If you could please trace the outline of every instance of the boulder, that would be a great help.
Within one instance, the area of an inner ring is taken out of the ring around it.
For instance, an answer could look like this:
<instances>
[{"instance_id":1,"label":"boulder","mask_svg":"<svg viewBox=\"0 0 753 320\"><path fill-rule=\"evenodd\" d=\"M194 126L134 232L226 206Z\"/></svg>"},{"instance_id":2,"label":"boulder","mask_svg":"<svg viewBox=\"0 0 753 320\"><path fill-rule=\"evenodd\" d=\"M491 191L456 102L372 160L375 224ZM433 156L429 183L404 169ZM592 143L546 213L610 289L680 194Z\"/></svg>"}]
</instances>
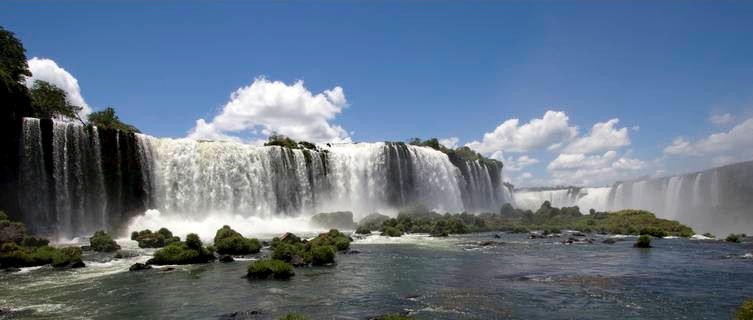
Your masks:
<instances>
[{"instance_id":1,"label":"boulder","mask_svg":"<svg viewBox=\"0 0 753 320\"><path fill-rule=\"evenodd\" d=\"M494 234L493 237L493 238L498 239L502 237L498 234Z\"/></svg>"},{"instance_id":2,"label":"boulder","mask_svg":"<svg viewBox=\"0 0 753 320\"><path fill-rule=\"evenodd\" d=\"M229 255L221 255L219 259L220 262L233 262L235 261L233 257Z\"/></svg>"},{"instance_id":3,"label":"boulder","mask_svg":"<svg viewBox=\"0 0 753 320\"><path fill-rule=\"evenodd\" d=\"M607 244L615 244L616 242L616 240L609 238L604 240L603 239L602 243Z\"/></svg>"},{"instance_id":4,"label":"boulder","mask_svg":"<svg viewBox=\"0 0 753 320\"><path fill-rule=\"evenodd\" d=\"M134 263L129 269L129 271L141 271L145 270L152 269L152 266L147 264L141 263Z\"/></svg>"}]
</instances>

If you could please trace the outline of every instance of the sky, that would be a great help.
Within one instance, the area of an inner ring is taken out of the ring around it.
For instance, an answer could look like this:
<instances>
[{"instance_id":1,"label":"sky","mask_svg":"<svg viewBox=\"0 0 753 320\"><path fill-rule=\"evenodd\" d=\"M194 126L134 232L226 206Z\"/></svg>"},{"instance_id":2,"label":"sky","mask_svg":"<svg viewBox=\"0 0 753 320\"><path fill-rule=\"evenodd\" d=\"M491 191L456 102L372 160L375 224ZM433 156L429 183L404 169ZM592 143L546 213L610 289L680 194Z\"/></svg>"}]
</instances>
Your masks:
<instances>
[{"instance_id":1,"label":"sky","mask_svg":"<svg viewBox=\"0 0 753 320\"><path fill-rule=\"evenodd\" d=\"M122 120L153 136L238 141L257 145L273 132L315 142L405 141L413 137L441 139L448 146L466 146L504 162L506 179L519 186L558 185L608 185L619 180L684 173L753 158L753 2L739 1L511 1L491 2L375 1L364 3L343 1L253 2L100 2L4 1L0 3L0 25L16 34L26 48L32 75L27 84L37 79L49 81L67 91L71 102L84 107L84 113L114 106Z\"/></svg>"}]
</instances>

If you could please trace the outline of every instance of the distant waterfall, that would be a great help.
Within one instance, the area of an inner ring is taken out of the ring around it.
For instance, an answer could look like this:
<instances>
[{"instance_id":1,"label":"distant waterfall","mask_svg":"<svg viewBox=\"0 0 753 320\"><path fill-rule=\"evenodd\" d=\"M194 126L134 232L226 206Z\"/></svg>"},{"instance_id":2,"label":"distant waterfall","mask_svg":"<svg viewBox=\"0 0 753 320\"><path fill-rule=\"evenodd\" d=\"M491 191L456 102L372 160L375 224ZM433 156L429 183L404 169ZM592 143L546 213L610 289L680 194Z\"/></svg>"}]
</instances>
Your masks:
<instances>
[{"instance_id":1,"label":"distant waterfall","mask_svg":"<svg viewBox=\"0 0 753 320\"><path fill-rule=\"evenodd\" d=\"M324 211L349 210L360 216L375 212L394 213L404 207L421 206L440 212L497 212L504 203L512 202L511 190L503 182L501 164L461 159L430 148L390 142L321 145L317 150L254 146L231 142L212 142L181 139L155 138L147 135L100 129L75 123L25 118L22 125L18 190L18 201L24 222L33 232L66 238L93 233L94 229L119 229L133 217L143 214L148 209L158 209L166 215L200 219L218 213L260 218L305 215Z\"/></svg>"},{"instance_id":2,"label":"distant waterfall","mask_svg":"<svg viewBox=\"0 0 753 320\"><path fill-rule=\"evenodd\" d=\"M570 188L534 189L523 189L515 191L514 196L517 207L534 211L538 209L544 201L549 201L553 207L565 207L578 206L585 214L591 209L599 211L607 211L610 187L568 187Z\"/></svg>"},{"instance_id":3,"label":"distant waterfall","mask_svg":"<svg viewBox=\"0 0 753 320\"><path fill-rule=\"evenodd\" d=\"M648 209L663 218L674 219L690 225L701 232L711 231L720 233L753 231L753 197L753 161L749 161L693 173L669 177L615 183L609 195L609 208L613 210L625 208Z\"/></svg>"}]
</instances>

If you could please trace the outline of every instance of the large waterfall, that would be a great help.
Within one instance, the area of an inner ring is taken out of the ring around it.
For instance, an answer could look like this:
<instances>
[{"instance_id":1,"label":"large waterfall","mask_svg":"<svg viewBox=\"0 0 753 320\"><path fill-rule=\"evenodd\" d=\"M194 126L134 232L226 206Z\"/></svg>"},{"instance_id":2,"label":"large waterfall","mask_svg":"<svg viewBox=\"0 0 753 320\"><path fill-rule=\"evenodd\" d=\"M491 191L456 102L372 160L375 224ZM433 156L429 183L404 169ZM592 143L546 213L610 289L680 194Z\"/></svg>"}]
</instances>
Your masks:
<instances>
[{"instance_id":1,"label":"large waterfall","mask_svg":"<svg viewBox=\"0 0 753 320\"><path fill-rule=\"evenodd\" d=\"M745 162L677 176L629 181L616 183L610 187L588 188L573 187L526 189L516 190L514 194L515 202L520 208L534 210L538 209L543 201L550 201L554 207L571 206L579 206L584 214L591 209L599 211L611 211L631 208L653 211L658 217L676 220L689 225L699 232L710 232L720 234L735 232L751 232L753 228L753 167L753 161Z\"/></svg>"},{"instance_id":2,"label":"large waterfall","mask_svg":"<svg viewBox=\"0 0 753 320\"><path fill-rule=\"evenodd\" d=\"M217 142L159 138L56 121L25 118L23 122L20 146L18 205L24 222L36 233L53 234L63 238L87 234L98 229L117 229L148 209L157 209L164 215L200 220L216 214L230 214L243 217L268 218L306 216L317 212L348 210L361 217L373 212L394 213L401 208L418 205L441 212L495 212L513 197L502 179L502 167L495 164L457 159L430 148L389 142L320 145L317 150L254 146L235 142Z\"/></svg>"}]
</instances>

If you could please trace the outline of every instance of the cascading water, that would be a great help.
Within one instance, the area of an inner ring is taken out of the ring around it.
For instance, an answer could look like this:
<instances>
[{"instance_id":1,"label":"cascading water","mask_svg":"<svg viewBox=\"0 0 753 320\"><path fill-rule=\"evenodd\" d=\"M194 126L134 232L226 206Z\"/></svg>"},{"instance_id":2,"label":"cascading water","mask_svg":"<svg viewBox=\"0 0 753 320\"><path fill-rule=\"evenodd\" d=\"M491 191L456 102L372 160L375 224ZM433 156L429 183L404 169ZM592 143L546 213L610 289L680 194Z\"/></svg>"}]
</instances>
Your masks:
<instances>
[{"instance_id":1,"label":"cascading water","mask_svg":"<svg viewBox=\"0 0 753 320\"><path fill-rule=\"evenodd\" d=\"M607 209L607 202L610 188L606 187L591 187L587 188L569 187L571 188L551 189L522 189L514 193L515 202L518 208L536 211L544 201L549 201L553 207L566 207L577 206L585 213L592 209L599 211L603 211Z\"/></svg>"},{"instance_id":2,"label":"cascading water","mask_svg":"<svg viewBox=\"0 0 753 320\"><path fill-rule=\"evenodd\" d=\"M165 139L56 121L26 118L23 122L18 201L21 205L23 218L32 231L64 238L88 234L99 229L117 229L149 209L157 209L162 216L200 221L214 215L261 219L306 216L317 212L348 210L361 217L373 212L394 213L403 207L421 206L441 212L497 212L502 204L513 200L508 186L503 183L501 165L451 157L434 149L390 142L322 145L317 150L284 148L275 146L263 147L230 142L210 142L185 139Z\"/></svg>"}]
</instances>

